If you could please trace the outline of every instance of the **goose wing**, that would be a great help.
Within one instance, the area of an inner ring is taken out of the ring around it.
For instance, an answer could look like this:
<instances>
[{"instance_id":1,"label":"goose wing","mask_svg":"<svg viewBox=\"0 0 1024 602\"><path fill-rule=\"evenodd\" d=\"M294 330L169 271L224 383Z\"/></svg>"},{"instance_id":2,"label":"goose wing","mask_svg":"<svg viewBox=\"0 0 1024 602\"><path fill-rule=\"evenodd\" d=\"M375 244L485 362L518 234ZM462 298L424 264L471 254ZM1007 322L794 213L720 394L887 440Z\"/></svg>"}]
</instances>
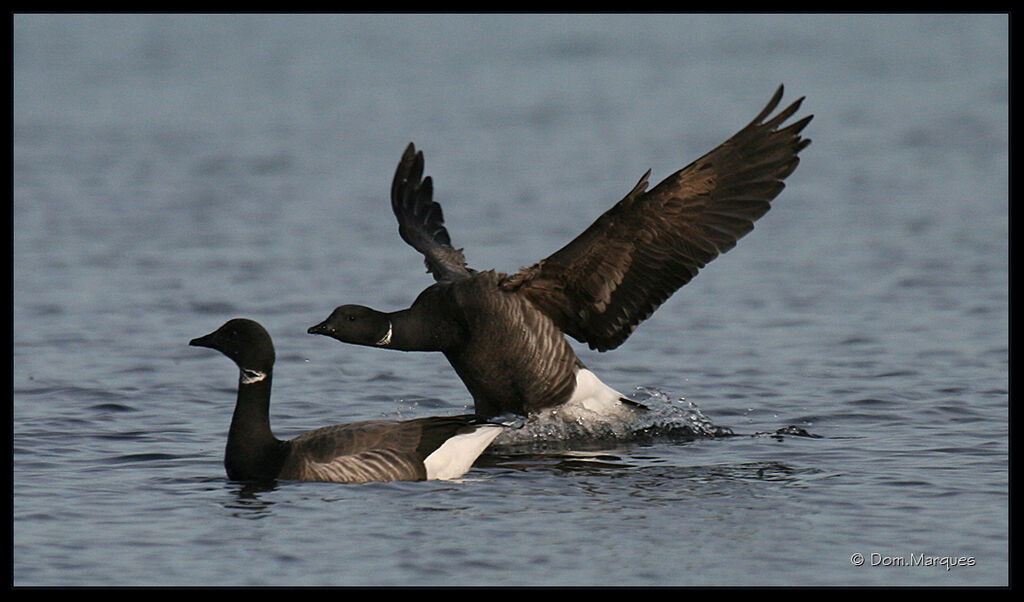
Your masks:
<instances>
[{"instance_id":1,"label":"goose wing","mask_svg":"<svg viewBox=\"0 0 1024 602\"><path fill-rule=\"evenodd\" d=\"M392 207L399 224L399 234L404 241L422 254L427 268L437 281L464 278L474 273L467 266L462 250L452 247L450 237L444 225L442 207L432 199L433 190L431 177L423 177L424 163L422 151L417 151L411 142L406 149L396 169L391 190Z\"/></svg>"},{"instance_id":2,"label":"goose wing","mask_svg":"<svg viewBox=\"0 0 1024 602\"><path fill-rule=\"evenodd\" d=\"M428 476L423 460L438 447L476 419L468 416L434 417L403 421L367 421L326 427L309 432L291 440L292 450L290 458L298 461L295 470L301 479L340 482L361 482L407 480L422 480Z\"/></svg>"},{"instance_id":3,"label":"goose wing","mask_svg":"<svg viewBox=\"0 0 1024 602\"><path fill-rule=\"evenodd\" d=\"M811 142L799 135L813 115L781 127L799 108L803 97L769 119L783 95L781 85L765 108L749 124L725 142L647 191L649 170L624 199L602 215L578 237L546 259L510 277L505 284L506 290L519 290L571 336L602 352L619 346L643 320L679 288L691 280L708 262L735 246L737 240L753 229L755 221L770 209L770 202L784 189L783 180L797 168L799 152Z\"/></svg>"}]
</instances>

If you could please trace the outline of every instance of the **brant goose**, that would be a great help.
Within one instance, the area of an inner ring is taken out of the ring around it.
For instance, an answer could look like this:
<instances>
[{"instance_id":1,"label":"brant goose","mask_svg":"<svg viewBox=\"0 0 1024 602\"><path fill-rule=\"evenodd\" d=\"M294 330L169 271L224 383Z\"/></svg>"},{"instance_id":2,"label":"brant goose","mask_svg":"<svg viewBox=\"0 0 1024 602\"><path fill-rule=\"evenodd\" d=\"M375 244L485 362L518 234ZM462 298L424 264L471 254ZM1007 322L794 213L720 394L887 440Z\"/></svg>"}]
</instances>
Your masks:
<instances>
[{"instance_id":1,"label":"brant goose","mask_svg":"<svg viewBox=\"0 0 1024 602\"><path fill-rule=\"evenodd\" d=\"M442 351L470 391L477 415L486 418L505 413L529 415L545 408L574 409L570 417L632 413L629 401L586 369L563 336L567 334L601 352L618 347L655 309L710 261L733 247L770 208L770 203L784 188L783 180L799 165L798 153L811 142L799 135L814 116L781 127L800 107L802 97L770 119L784 92L781 85L765 108L749 124L719 146L648 191L649 169L630 192L571 242L543 260L512 275L468 268L462 250L452 246L440 205L432 200L432 178L423 176L424 158L410 143L398 165L390 191L401 238L421 254L436 283L425 289L408 309L387 313L356 305L341 305L324 321L307 332L329 336L343 342L408 351Z\"/></svg>"},{"instance_id":2,"label":"brant goose","mask_svg":"<svg viewBox=\"0 0 1024 602\"><path fill-rule=\"evenodd\" d=\"M314 430L287 441L278 440L271 432L269 414L272 373L275 355L271 337L259 323L245 319L233 319L208 335L191 340L189 344L218 350L234 361L240 369L238 396L229 431L224 462L229 479L240 481L272 481L277 479L355 483L402 480L453 479L464 475L483 451L503 429L500 425L480 423L476 416L429 417L404 421L377 420L330 426Z\"/></svg>"}]
</instances>

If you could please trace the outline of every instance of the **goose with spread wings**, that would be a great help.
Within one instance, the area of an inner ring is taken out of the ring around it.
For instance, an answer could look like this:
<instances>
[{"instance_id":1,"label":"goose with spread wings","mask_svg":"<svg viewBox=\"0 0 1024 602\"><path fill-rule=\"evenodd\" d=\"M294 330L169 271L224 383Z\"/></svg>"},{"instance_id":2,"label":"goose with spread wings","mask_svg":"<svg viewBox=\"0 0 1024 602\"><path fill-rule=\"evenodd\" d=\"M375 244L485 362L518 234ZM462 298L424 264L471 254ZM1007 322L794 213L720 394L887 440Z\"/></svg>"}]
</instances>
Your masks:
<instances>
[{"instance_id":1,"label":"goose with spread wings","mask_svg":"<svg viewBox=\"0 0 1024 602\"><path fill-rule=\"evenodd\" d=\"M749 124L719 146L648 190L649 170L629 193L569 243L542 261L511 274L469 268L462 250L453 246L439 205L433 198L432 178L424 175L423 153L410 144L398 164L390 194L401 238L420 253L436 282L421 292L409 308L387 313L358 305L342 305L307 332L328 336L347 343L408 351L441 351L472 395L476 414L484 418L509 413L528 415L549 408L608 414L633 411L633 404L587 369L566 340L565 334L601 352L619 347L635 328L710 261L730 249L754 227L754 222L766 213L799 162L799 154L811 141L800 134L814 116L783 125L799 110L803 97L772 116L784 93L781 85L767 105Z\"/></svg>"}]
</instances>

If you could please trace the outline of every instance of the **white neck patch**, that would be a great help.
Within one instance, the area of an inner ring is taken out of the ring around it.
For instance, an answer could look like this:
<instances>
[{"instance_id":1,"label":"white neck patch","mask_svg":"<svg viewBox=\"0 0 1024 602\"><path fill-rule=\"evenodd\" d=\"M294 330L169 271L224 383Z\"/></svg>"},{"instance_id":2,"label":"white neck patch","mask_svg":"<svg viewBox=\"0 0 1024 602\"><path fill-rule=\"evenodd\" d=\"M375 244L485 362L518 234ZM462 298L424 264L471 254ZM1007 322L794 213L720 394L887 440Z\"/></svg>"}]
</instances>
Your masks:
<instances>
[{"instance_id":1,"label":"white neck patch","mask_svg":"<svg viewBox=\"0 0 1024 602\"><path fill-rule=\"evenodd\" d=\"M389 325L387 333L379 340L374 344L377 346L384 346L388 345L391 341L392 337L392 324L389 319Z\"/></svg>"},{"instance_id":2,"label":"white neck patch","mask_svg":"<svg viewBox=\"0 0 1024 602\"><path fill-rule=\"evenodd\" d=\"M260 371L247 369L243 369L241 372L241 384L250 384L262 381L266 378L266 373Z\"/></svg>"}]
</instances>

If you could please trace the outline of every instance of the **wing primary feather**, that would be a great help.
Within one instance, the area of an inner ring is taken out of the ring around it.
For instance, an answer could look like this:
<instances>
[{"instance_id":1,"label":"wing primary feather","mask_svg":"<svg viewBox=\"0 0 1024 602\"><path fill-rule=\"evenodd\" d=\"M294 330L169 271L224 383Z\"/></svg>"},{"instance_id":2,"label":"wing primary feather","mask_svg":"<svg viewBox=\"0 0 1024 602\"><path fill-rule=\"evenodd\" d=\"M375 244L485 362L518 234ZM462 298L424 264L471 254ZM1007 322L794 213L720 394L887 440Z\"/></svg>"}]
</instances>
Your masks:
<instances>
[{"instance_id":1,"label":"wing primary feather","mask_svg":"<svg viewBox=\"0 0 1024 602\"><path fill-rule=\"evenodd\" d=\"M784 180L798 167L800 153L811 141L799 136L814 116L783 126L802 107L803 96L773 115L782 100L784 87L780 85L764 108L747 125L717 147L648 190L649 170L622 200L599 217L584 232L552 255L506 279L506 290L519 290L568 334L598 350L614 349L667 298L688 282L711 260L734 247L739 239L754 229L754 222L770 209L771 202L785 187Z\"/></svg>"},{"instance_id":2,"label":"wing primary feather","mask_svg":"<svg viewBox=\"0 0 1024 602\"><path fill-rule=\"evenodd\" d=\"M423 177L424 161L422 151L417 151L411 142L403 154L395 172L391 190L392 209L398 221L400 238L424 256L424 262L429 272L439 281L466 277L473 272L467 268L462 250L453 248L450 236L445 226L442 206L433 200L433 182L431 176Z\"/></svg>"}]
</instances>

